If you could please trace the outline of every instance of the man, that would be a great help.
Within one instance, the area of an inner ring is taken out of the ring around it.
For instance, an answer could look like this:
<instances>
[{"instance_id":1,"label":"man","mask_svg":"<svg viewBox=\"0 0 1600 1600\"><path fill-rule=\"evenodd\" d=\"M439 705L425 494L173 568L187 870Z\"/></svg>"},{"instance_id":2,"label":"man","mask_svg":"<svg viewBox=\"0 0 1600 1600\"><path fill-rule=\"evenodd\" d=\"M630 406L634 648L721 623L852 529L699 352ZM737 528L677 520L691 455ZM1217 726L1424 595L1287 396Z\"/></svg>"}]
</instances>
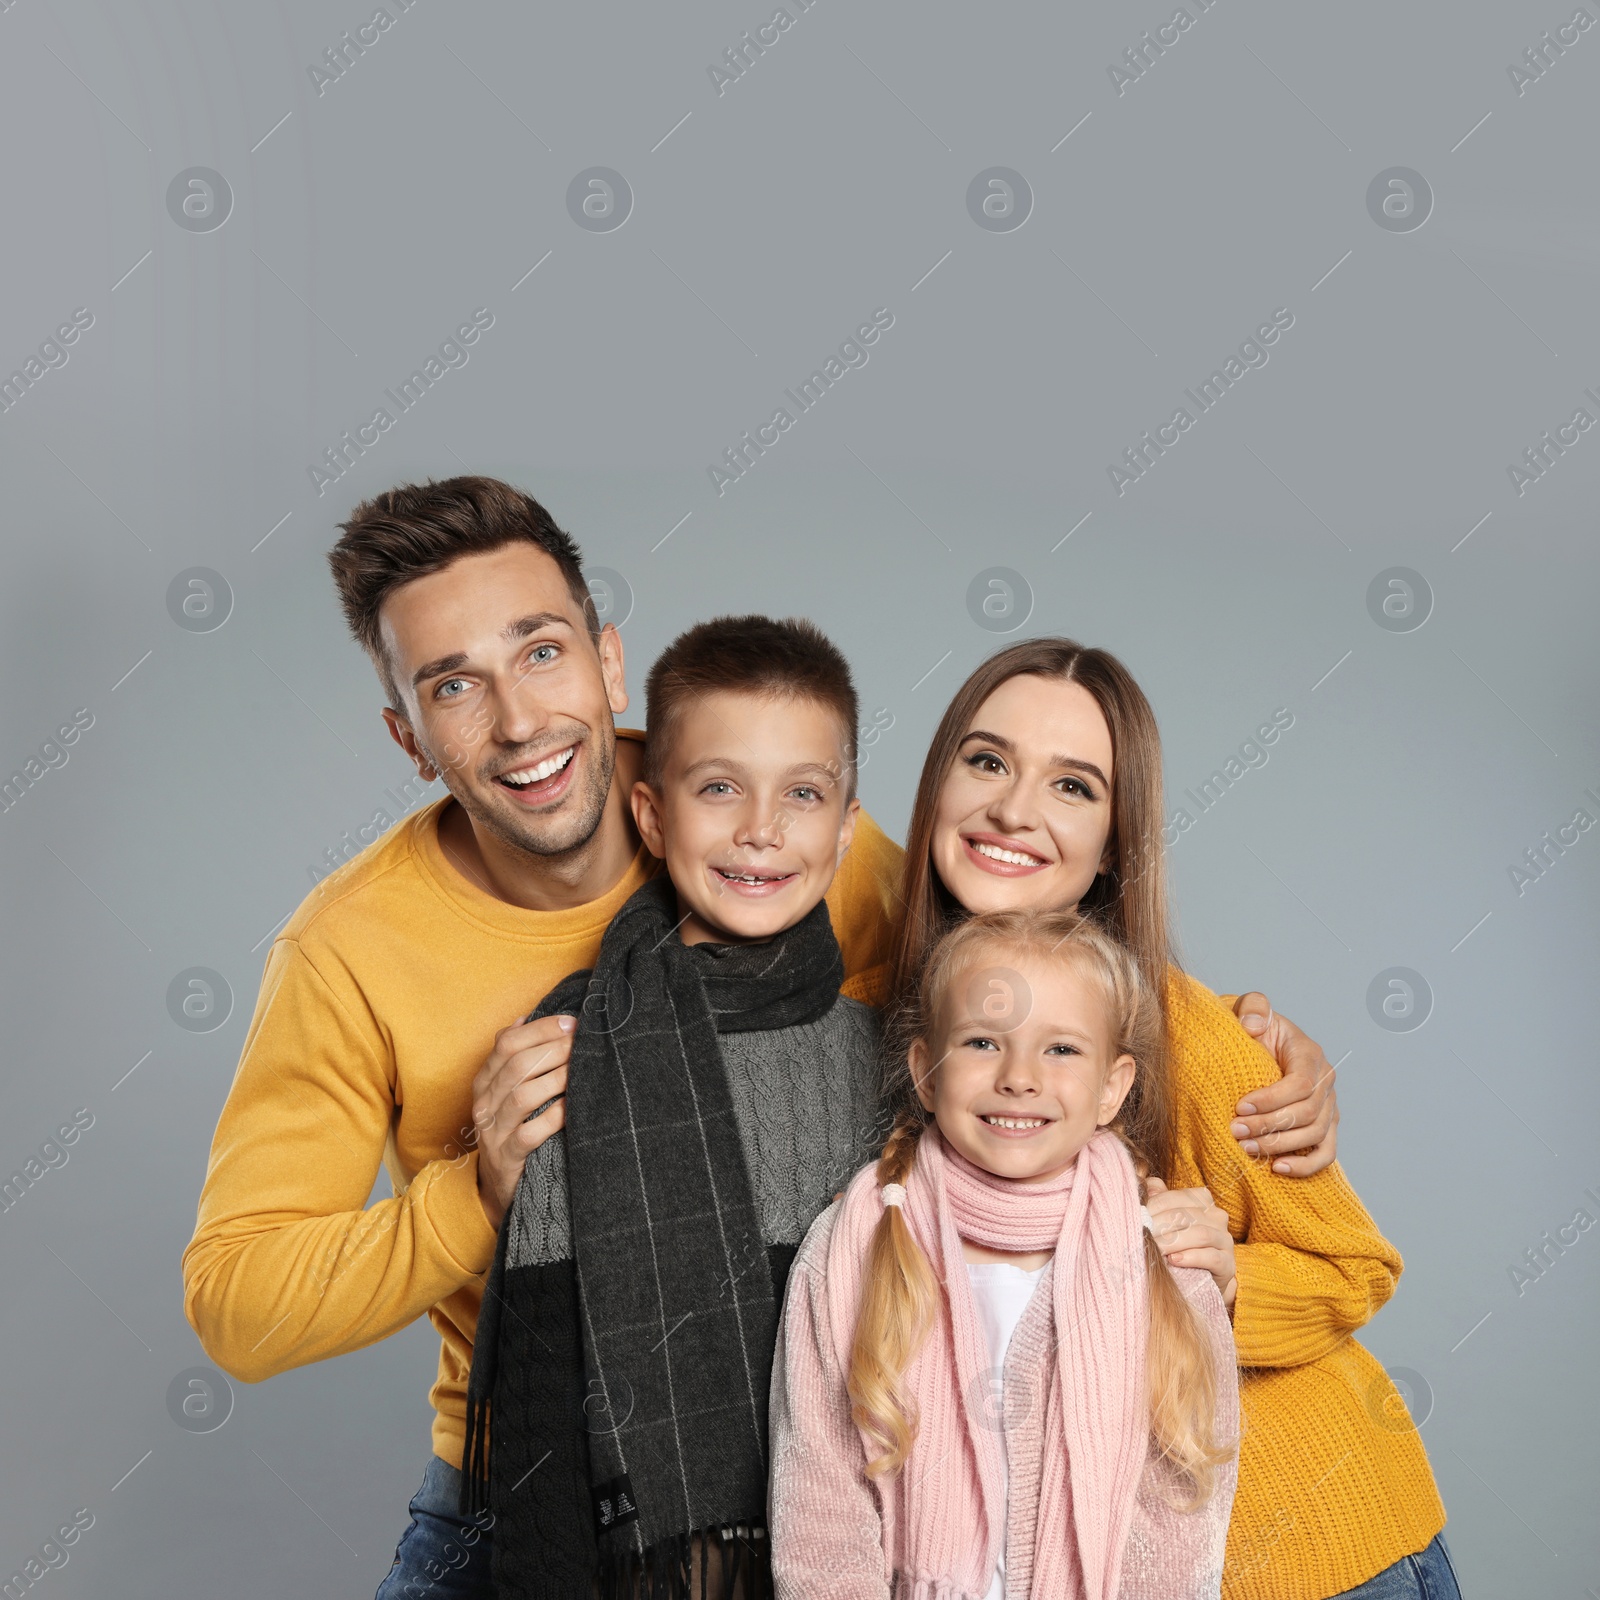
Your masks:
<instances>
[{"instance_id":1,"label":"man","mask_svg":"<svg viewBox=\"0 0 1600 1600\"><path fill-rule=\"evenodd\" d=\"M516 1023L566 974L594 965L604 927L656 866L633 826L627 799L643 767L640 736L613 726L628 705L621 636L596 624L576 546L535 500L494 479L467 477L392 490L355 509L329 559L347 618L385 686L384 720L425 781L443 778L449 796L399 823L313 890L273 943L237 1076L218 1123L194 1236L184 1254L185 1312L213 1361L245 1382L369 1345L426 1313L442 1337L430 1460L385 1596L489 1594L487 1531L456 1518L468 1372L484 1277L526 1154L562 1127L572 1018ZM1290 1074L1261 1095L1248 1129L1267 1153L1306 1151L1296 1162L1306 1172L1333 1160L1332 1074L1319 1050L1253 995L1257 1031ZM900 851L865 814L827 900L843 956L847 993L872 1002L891 930ZM395 1196L364 1209L382 1158Z\"/></svg>"}]
</instances>

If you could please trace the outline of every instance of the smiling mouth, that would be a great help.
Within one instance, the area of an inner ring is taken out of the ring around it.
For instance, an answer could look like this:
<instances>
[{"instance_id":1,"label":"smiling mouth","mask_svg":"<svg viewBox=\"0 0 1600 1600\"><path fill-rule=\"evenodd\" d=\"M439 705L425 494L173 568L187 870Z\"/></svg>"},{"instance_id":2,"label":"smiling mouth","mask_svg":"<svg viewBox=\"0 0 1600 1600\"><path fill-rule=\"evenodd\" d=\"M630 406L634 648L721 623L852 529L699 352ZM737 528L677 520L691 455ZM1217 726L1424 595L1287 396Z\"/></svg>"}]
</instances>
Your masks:
<instances>
[{"instance_id":1,"label":"smiling mouth","mask_svg":"<svg viewBox=\"0 0 1600 1600\"><path fill-rule=\"evenodd\" d=\"M1050 865L1046 859L1011 842L1003 843L993 837L961 836L961 842L973 864L983 871L1003 876L1019 876L1034 873Z\"/></svg>"},{"instance_id":2,"label":"smiling mouth","mask_svg":"<svg viewBox=\"0 0 1600 1600\"><path fill-rule=\"evenodd\" d=\"M546 757L534 764L496 775L493 782L514 792L521 801L536 803L549 799L565 787L566 775L578 751L575 743Z\"/></svg>"},{"instance_id":3,"label":"smiling mouth","mask_svg":"<svg viewBox=\"0 0 1600 1600\"><path fill-rule=\"evenodd\" d=\"M762 872L745 869L731 869L712 866L710 870L715 881L741 896L749 898L759 897L774 893L796 879L799 875L794 872Z\"/></svg>"},{"instance_id":4,"label":"smiling mouth","mask_svg":"<svg viewBox=\"0 0 1600 1600\"><path fill-rule=\"evenodd\" d=\"M979 1120L989 1127L1011 1133L1023 1133L1032 1132L1049 1125L1052 1119L1040 1117L1012 1117L993 1114L981 1114Z\"/></svg>"}]
</instances>

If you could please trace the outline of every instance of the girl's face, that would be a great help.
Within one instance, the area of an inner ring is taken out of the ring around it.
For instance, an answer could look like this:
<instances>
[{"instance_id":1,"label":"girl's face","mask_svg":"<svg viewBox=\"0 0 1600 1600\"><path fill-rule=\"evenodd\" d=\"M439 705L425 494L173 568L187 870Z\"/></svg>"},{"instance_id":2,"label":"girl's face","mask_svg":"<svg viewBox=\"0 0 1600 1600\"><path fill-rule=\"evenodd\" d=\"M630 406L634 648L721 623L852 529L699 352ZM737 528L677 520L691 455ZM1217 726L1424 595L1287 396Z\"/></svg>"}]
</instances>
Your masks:
<instances>
[{"instance_id":1,"label":"girl's face","mask_svg":"<svg viewBox=\"0 0 1600 1600\"><path fill-rule=\"evenodd\" d=\"M1113 1121L1135 1078L1134 1057L1117 1054L1103 995L1077 959L1015 953L993 943L977 951L952 975L931 1037L911 1044L909 1061L919 1098L949 1144L975 1165L1000 1176L1023 1182L1052 1178L1069 1167L1097 1129Z\"/></svg>"},{"instance_id":2,"label":"girl's face","mask_svg":"<svg viewBox=\"0 0 1600 1600\"><path fill-rule=\"evenodd\" d=\"M947 890L970 913L1019 908L1066 909L1077 906L1098 873L1109 869L1114 775L1111 733L1097 701L1082 685L1023 674L1006 681L984 701L962 741L936 801L931 850L933 864Z\"/></svg>"}]
</instances>

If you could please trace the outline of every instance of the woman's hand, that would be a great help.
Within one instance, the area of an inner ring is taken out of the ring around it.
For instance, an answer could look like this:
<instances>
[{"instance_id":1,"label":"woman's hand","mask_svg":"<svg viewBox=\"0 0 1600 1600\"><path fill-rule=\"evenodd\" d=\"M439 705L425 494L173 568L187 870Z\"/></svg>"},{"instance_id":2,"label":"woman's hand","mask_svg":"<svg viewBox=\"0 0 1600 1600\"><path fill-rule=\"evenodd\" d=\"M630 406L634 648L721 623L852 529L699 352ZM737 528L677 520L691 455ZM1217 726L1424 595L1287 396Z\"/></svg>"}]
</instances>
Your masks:
<instances>
[{"instance_id":1,"label":"woman's hand","mask_svg":"<svg viewBox=\"0 0 1600 1600\"><path fill-rule=\"evenodd\" d=\"M1332 1164L1337 1154L1338 1107L1334 1085L1335 1071L1319 1045L1285 1017L1276 1013L1263 993L1252 992L1237 998L1233 1007L1243 1026L1273 1054L1283 1076L1240 1100L1231 1132L1250 1156L1271 1158L1274 1173L1308 1178Z\"/></svg>"},{"instance_id":2,"label":"woman's hand","mask_svg":"<svg viewBox=\"0 0 1600 1600\"><path fill-rule=\"evenodd\" d=\"M1147 1179L1147 1207L1153 1219L1153 1234L1170 1266L1196 1268L1210 1272L1230 1312L1235 1301L1237 1285L1234 1242L1229 1232L1227 1214L1213 1202L1208 1188L1169 1190L1159 1178Z\"/></svg>"}]
</instances>

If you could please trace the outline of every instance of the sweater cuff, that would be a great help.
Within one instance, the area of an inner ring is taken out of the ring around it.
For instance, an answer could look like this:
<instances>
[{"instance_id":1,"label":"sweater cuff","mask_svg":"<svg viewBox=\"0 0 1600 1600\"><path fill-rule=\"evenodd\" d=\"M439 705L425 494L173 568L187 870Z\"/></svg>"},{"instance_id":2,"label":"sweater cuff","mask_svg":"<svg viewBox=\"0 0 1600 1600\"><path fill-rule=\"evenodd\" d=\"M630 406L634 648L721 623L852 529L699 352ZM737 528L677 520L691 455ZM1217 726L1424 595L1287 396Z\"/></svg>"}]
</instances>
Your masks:
<instances>
[{"instance_id":1,"label":"sweater cuff","mask_svg":"<svg viewBox=\"0 0 1600 1600\"><path fill-rule=\"evenodd\" d=\"M486 1274L493 1264L498 1232L489 1222L478 1193L478 1155L475 1150L459 1161L438 1161L422 1199L423 1208L440 1241L466 1277Z\"/></svg>"},{"instance_id":2,"label":"sweater cuff","mask_svg":"<svg viewBox=\"0 0 1600 1600\"><path fill-rule=\"evenodd\" d=\"M1307 1329L1305 1297L1300 1287L1285 1283L1263 1251L1243 1242L1235 1246L1236 1296L1231 1310L1235 1343L1240 1364L1247 1367L1293 1367L1317 1359L1337 1340L1312 1336Z\"/></svg>"}]
</instances>

